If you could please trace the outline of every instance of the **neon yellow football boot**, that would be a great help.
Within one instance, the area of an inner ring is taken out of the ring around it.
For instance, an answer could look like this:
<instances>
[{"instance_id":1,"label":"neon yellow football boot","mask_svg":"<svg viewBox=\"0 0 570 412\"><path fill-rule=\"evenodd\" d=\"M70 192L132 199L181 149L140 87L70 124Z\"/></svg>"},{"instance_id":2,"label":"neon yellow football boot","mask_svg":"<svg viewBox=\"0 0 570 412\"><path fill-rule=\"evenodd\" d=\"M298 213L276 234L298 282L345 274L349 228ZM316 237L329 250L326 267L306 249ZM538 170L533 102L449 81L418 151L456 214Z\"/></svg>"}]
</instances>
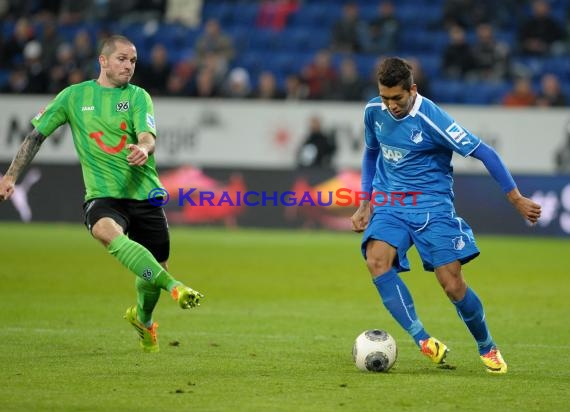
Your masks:
<instances>
[{"instance_id":1,"label":"neon yellow football boot","mask_svg":"<svg viewBox=\"0 0 570 412\"><path fill-rule=\"evenodd\" d=\"M445 363L445 359L449 350L446 345L434 338L433 336L428 339L420 341L420 351L433 362L440 365Z\"/></svg>"},{"instance_id":2,"label":"neon yellow football boot","mask_svg":"<svg viewBox=\"0 0 570 412\"><path fill-rule=\"evenodd\" d=\"M502 356L499 350L495 347L485 354L480 356L480 357L486 368L487 372L495 374L503 374L507 373L507 365Z\"/></svg>"},{"instance_id":3,"label":"neon yellow football boot","mask_svg":"<svg viewBox=\"0 0 570 412\"><path fill-rule=\"evenodd\" d=\"M200 300L205 296L199 292L194 290L191 288L181 284L176 286L172 289L171 294L172 298L178 302L179 306L183 309L187 309L196 307L200 305Z\"/></svg>"},{"instance_id":4,"label":"neon yellow football boot","mask_svg":"<svg viewBox=\"0 0 570 412\"><path fill-rule=\"evenodd\" d=\"M137 316L136 305L128 308L125 314L124 318L134 327L138 334L140 339L139 343L144 352L159 352L159 347L157 333L158 324L155 321L149 329L142 323L138 320Z\"/></svg>"}]
</instances>

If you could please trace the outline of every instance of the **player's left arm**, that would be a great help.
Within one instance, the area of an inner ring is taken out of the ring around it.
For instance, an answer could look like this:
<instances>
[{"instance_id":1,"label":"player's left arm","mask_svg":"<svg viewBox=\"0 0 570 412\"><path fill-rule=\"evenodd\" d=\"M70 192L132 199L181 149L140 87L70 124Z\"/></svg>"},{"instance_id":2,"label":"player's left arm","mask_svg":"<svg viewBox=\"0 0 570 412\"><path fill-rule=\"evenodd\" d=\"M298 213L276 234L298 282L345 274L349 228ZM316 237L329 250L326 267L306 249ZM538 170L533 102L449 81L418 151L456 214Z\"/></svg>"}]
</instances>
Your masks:
<instances>
[{"instance_id":1,"label":"player's left arm","mask_svg":"<svg viewBox=\"0 0 570 412\"><path fill-rule=\"evenodd\" d=\"M541 216L541 206L530 199L522 195L516 185L515 181L499 155L494 149L482 141L470 155L483 163L491 175L499 184L509 200L519 213L524 218L534 225Z\"/></svg>"},{"instance_id":2,"label":"player's left arm","mask_svg":"<svg viewBox=\"0 0 570 412\"><path fill-rule=\"evenodd\" d=\"M147 161L150 154L154 153L155 147L155 138L153 134L149 132L142 132L137 135L138 144L130 144L126 147L131 153L127 156L128 164L132 166L143 166Z\"/></svg>"}]
</instances>

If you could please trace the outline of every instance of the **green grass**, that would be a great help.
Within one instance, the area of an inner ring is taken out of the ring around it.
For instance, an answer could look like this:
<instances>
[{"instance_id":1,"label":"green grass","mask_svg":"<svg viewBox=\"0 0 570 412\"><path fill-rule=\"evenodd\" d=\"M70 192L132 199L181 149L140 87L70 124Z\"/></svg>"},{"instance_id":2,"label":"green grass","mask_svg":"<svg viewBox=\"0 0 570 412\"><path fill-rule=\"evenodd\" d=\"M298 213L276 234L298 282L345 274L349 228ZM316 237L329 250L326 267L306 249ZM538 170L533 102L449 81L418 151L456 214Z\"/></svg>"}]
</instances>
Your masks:
<instances>
[{"instance_id":1,"label":"green grass","mask_svg":"<svg viewBox=\"0 0 570 412\"><path fill-rule=\"evenodd\" d=\"M135 331L121 318L126 308L135 301L133 276L122 267L78 225L0 225L0 365L0 411L320 411L411 410L458 411L567 411L570 382L570 331L568 327L570 242L564 239L528 239L480 236L481 257L463 268L467 279L483 300L491 330L509 364L509 374L500 377L485 373L473 341L432 275L422 271L415 250L411 255L413 272L403 275L416 301L416 307L429 332L449 345L455 370L440 370L420 355L409 337L400 329L383 308L359 254L359 235L322 232L234 230L178 228L172 230L171 272L206 294L206 300L198 310L182 311L164 294L155 314L160 326L161 353L147 355L139 351ZM351 350L354 337L369 327L386 329L398 340L399 358L388 374L362 373L352 365Z\"/></svg>"}]
</instances>

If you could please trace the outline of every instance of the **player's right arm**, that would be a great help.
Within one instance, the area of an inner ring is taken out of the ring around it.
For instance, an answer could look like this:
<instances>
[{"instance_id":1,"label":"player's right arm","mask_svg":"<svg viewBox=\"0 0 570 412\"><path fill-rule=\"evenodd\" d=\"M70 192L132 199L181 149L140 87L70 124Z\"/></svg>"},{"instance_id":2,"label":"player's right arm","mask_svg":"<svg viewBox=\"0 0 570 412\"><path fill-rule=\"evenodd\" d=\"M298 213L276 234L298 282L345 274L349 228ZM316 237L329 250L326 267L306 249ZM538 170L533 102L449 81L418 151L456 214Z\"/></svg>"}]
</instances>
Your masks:
<instances>
[{"instance_id":1,"label":"player's right arm","mask_svg":"<svg viewBox=\"0 0 570 412\"><path fill-rule=\"evenodd\" d=\"M379 153L379 145L374 130L374 120L371 110L365 110L365 147L362 161L361 178L361 190L371 196L373 189L373 180L376 173L376 165ZM370 220L370 200L363 200L356 211L351 218L351 229L355 232L359 233L364 231Z\"/></svg>"},{"instance_id":2,"label":"player's right arm","mask_svg":"<svg viewBox=\"0 0 570 412\"><path fill-rule=\"evenodd\" d=\"M35 127L25 138L7 171L0 181L0 201L6 200L10 198L14 191L14 187L17 180L21 174L31 162L38 152L42 144L45 140L46 136L42 135Z\"/></svg>"},{"instance_id":3,"label":"player's right arm","mask_svg":"<svg viewBox=\"0 0 570 412\"><path fill-rule=\"evenodd\" d=\"M31 162L38 152L45 139L56 129L61 125L67 122L68 117L65 108L69 93L69 87L60 92L49 104L32 119L33 130L26 136L6 173L0 181L0 201L7 200L12 196L16 182L21 174Z\"/></svg>"}]
</instances>

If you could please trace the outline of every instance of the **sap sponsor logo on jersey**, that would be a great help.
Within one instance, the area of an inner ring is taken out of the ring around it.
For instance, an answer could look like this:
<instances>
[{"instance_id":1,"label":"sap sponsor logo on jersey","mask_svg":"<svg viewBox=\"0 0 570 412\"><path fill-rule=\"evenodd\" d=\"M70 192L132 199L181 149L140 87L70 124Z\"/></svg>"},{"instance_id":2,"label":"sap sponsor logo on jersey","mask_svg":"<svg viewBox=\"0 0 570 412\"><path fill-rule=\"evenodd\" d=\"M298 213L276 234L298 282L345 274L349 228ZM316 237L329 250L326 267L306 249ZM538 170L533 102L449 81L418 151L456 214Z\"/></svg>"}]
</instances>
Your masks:
<instances>
[{"instance_id":1,"label":"sap sponsor logo on jersey","mask_svg":"<svg viewBox=\"0 0 570 412\"><path fill-rule=\"evenodd\" d=\"M454 122L446 129L446 133L456 142L459 143L467 136L467 132L461 127L458 124ZM470 143L469 138L462 143L463 145L468 144Z\"/></svg>"},{"instance_id":2,"label":"sap sponsor logo on jersey","mask_svg":"<svg viewBox=\"0 0 570 412\"><path fill-rule=\"evenodd\" d=\"M421 143L423 140L422 131L417 129L413 129L411 132L411 141L417 144Z\"/></svg>"},{"instance_id":3,"label":"sap sponsor logo on jersey","mask_svg":"<svg viewBox=\"0 0 570 412\"><path fill-rule=\"evenodd\" d=\"M94 111L95 109L95 107L93 106L82 106L81 110L82 112L89 111Z\"/></svg>"},{"instance_id":4,"label":"sap sponsor logo on jersey","mask_svg":"<svg viewBox=\"0 0 570 412\"><path fill-rule=\"evenodd\" d=\"M382 152L384 159L389 162L393 163L397 163L409 153L409 150L399 148L381 144Z\"/></svg>"}]
</instances>

